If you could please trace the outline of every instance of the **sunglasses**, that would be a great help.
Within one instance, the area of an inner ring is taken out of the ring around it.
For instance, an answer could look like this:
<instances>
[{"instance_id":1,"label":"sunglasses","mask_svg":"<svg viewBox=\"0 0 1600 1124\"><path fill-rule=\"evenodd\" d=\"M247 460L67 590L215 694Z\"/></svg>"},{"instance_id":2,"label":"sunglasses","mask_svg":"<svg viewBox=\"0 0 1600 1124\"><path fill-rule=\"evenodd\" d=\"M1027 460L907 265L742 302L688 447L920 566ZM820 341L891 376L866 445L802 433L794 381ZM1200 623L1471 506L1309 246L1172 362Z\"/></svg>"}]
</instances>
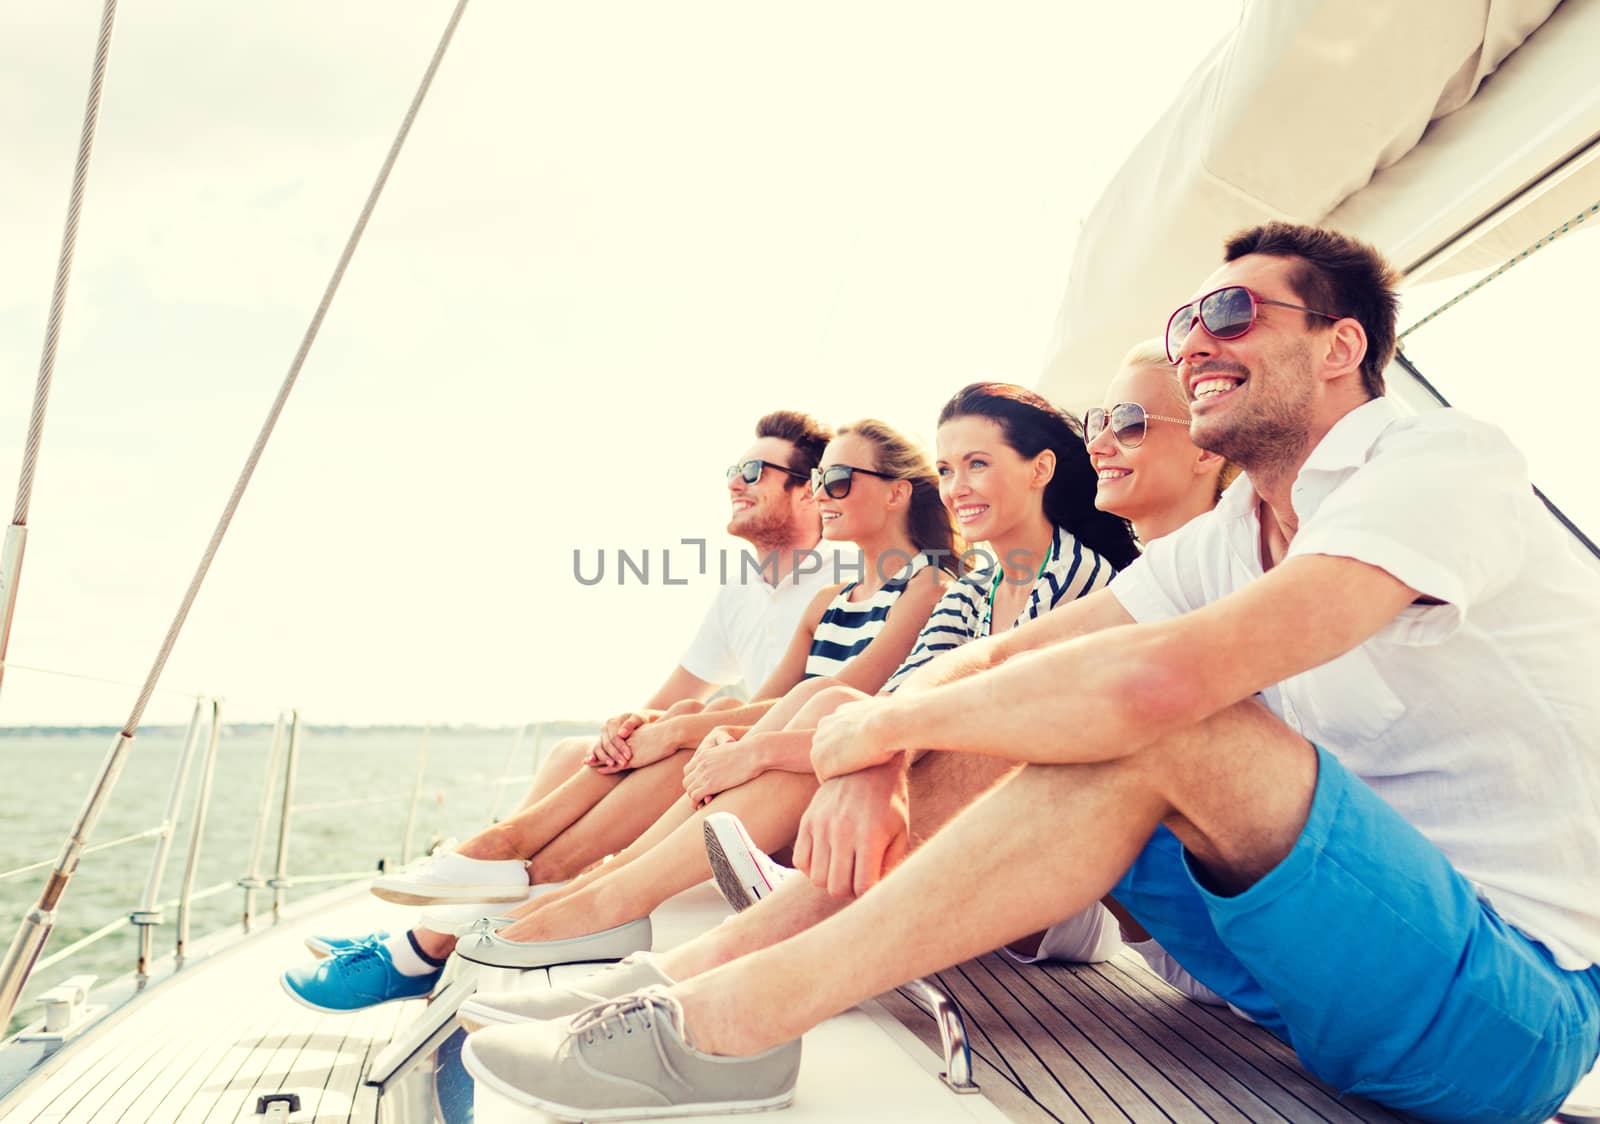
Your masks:
<instances>
[{"instance_id":1,"label":"sunglasses","mask_svg":"<svg viewBox=\"0 0 1600 1124\"><path fill-rule=\"evenodd\" d=\"M745 484L750 485L757 483L765 468L771 468L803 481L807 479L807 474L780 464L759 459L749 459L730 466L726 469L725 476L727 482L731 484L736 476L741 478Z\"/></svg>"},{"instance_id":2,"label":"sunglasses","mask_svg":"<svg viewBox=\"0 0 1600 1124\"><path fill-rule=\"evenodd\" d=\"M853 476L858 473L892 481L899 478L892 475L848 465L833 465L826 468L813 468L810 475L810 486L813 494L822 492L832 499L842 499L848 496L851 489Z\"/></svg>"},{"instance_id":3,"label":"sunglasses","mask_svg":"<svg viewBox=\"0 0 1600 1124\"><path fill-rule=\"evenodd\" d=\"M1228 340L1243 337L1255 324L1259 306L1266 305L1295 310L1337 321L1343 317L1299 305L1262 298L1245 286L1228 286L1214 291L1176 310L1168 320L1165 338L1167 355L1170 362L1177 364L1185 341L1197 321L1214 338Z\"/></svg>"},{"instance_id":4,"label":"sunglasses","mask_svg":"<svg viewBox=\"0 0 1600 1124\"><path fill-rule=\"evenodd\" d=\"M1108 411L1099 407L1090 408L1084 415L1084 436L1086 446L1093 444L1109 424L1113 438L1120 445L1126 448L1138 448L1142 443L1146 433L1147 421L1160 421L1181 424L1187 427L1191 420L1150 414L1138 403L1126 402L1116 404Z\"/></svg>"}]
</instances>

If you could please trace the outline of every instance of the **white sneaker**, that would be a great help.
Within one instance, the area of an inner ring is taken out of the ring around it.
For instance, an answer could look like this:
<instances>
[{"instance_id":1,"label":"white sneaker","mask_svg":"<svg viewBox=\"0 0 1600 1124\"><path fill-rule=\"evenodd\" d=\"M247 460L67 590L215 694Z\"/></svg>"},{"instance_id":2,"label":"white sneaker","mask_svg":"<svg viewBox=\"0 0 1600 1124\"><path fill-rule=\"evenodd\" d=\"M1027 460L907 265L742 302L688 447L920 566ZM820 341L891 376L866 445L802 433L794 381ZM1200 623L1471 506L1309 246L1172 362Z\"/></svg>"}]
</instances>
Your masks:
<instances>
[{"instance_id":1,"label":"white sneaker","mask_svg":"<svg viewBox=\"0 0 1600 1124\"><path fill-rule=\"evenodd\" d=\"M453 853L442 853L425 860L412 869L401 873L384 875L374 880L371 887L372 893L383 900L405 905L425 905L480 902L486 903L521 902L526 899L529 886L526 864L523 860L476 860Z\"/></svg>"},{"instance_id":2,"label":"white sneaker","mask_svg":"<svg viewBox=\"0 0 1600 1124\"><path fill-rule=\"evenodd\" d=\"M707 855L716 882L724 898L735 911L742 911L769 894L795 871L776 863L752 841L741 821L733 813L717 812L707 816L703 826Z\"/></svg>"}]
</instances>

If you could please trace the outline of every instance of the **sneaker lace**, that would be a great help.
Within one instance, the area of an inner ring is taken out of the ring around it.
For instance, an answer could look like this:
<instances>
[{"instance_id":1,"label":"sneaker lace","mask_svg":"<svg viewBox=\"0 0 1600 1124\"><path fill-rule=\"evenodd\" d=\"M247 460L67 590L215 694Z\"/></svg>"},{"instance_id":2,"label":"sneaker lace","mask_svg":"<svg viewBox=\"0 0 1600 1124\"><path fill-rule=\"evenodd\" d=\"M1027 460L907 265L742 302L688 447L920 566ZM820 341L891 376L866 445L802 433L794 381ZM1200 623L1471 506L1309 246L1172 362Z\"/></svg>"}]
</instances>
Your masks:
<instances>
[{"instance_id":1,"label":"sneaker lace","mask_svg":"<svg viewBox=\"0 0 1600 1124\"><path fill-rule=\"evenodd\" d=\"M349 950L331 961L334 967L341 975L349 975L365 971L381 963L382 957L380 953L381 943L375 942L370 944L364 943Z\"/></svg>"},{"instance_id":2,"label":"sneaker lace","mask_svg":"<svg viewBox=\"0 0 1600 1124\"><path fill-rule=\"evenodd\" d=\"M362 949L371 948L382 944L387 938L375 932L355 940L350 944L340 948L335 948L332 952L333 956L341 957L348 956Z\"/></svg>"},{"instance_id":3,"label":"sneaker lace","mask_svg":"<svg viewBox=\"0 0 1600 1124\"><path fill-rule=\"evenodd\" d=\"M657 1019L664 1016L681 1030L683 1014L681 1005L658 987L601 1003L575 1016L569 1030L591 1046L602 1036L609 1041L619 1034L632 1035L636 1030L653 1031ZM660 1035L651 1033L651 1041L663 1071L684 1087L690 1085L678 1071L663 1048Z\"/></svg>"}]
</instances>

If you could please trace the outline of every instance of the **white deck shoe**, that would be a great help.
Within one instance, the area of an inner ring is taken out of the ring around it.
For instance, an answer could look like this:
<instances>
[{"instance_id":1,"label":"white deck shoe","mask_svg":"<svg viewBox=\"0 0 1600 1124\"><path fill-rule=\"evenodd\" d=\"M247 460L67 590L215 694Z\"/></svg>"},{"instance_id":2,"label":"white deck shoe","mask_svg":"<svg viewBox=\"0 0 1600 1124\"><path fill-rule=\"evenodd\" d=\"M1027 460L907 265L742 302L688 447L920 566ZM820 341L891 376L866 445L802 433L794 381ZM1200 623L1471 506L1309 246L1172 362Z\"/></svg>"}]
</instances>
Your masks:
<instances>
[{"instance_id":1,"label":"white deck shoe","mask_svg":"<svg viewBox=\"0 0 1600 1124\"><path fill-rule=\"evenodd\" d=\"M455 954L466 960L491 967L523 969L546 967L558 964L618 960L633 953L648 950L654 938L650 917L645 917L597 932L566 939L531 942L510 940L490 930L459 939Z\"/></svg>"},{"instance_id":2,"label":"white deck shoe","mask_svg":"<svg viewBox=\"0 0 1600 1124\"><path fill-rule=\"evenodd\" d=\"M529 884L526 863L522 860L478 860L451 853L434 855L409 871L381 876L373 881L371 888L373 894L383 900L399 904L426 906L454 903L483 903L522 902L528 897Z\"/></svg>"}]
</instances>

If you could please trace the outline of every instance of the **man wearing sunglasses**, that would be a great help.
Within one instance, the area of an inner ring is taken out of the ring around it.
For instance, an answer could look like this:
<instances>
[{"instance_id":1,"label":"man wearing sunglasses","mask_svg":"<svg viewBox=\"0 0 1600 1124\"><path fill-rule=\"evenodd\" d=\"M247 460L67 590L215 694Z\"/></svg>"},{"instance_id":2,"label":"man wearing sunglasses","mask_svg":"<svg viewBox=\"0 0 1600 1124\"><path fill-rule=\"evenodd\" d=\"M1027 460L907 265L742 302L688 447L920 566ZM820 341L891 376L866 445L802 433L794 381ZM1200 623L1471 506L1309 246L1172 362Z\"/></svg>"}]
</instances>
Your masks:
<instances>
[{"instance_id":1,"label":"man wearing sunglasses","mask_svg":"<svg viewBox=\"0 0 1600 1124\"><path fill-rule=\"evenodd\" d=\"M1372 249L1331 231L1273 223L1230 239L1224 264L1169 320L1167 342L1190 401L1192 439L1245 468L1215 511L1160 539L1106 591L930 662L895 695L845 706L817 728L811 758L824 781L903 767L912 750L990 753L1028 766L959 816L851 906L827 909L808 880L794 878L716 931L726 956L660 963L676 985L582 1017L584 1027L644 1018L677 1074L710 1063L748 1105L782 1103L793 1084L801 1032L856 1002L1072 915L1111 891L1189 973L1292 1045L1308 1069L1334 1086L1431 1119L1539 1121L1553 1113L1600 1049L1600 579L1533 494L1524 460L1499 430L1449 409L1409 417L1381 396L1396 334L1392 272ZM518 1087L546 1099L579 1097L560 1067L561 1035L499 1027L472 1037L474 1064L515 1072ZM583 1045L590 1088L611 1064L622 1081L652 1081L645 1068Z\"/></svg>"}]
</instances>

